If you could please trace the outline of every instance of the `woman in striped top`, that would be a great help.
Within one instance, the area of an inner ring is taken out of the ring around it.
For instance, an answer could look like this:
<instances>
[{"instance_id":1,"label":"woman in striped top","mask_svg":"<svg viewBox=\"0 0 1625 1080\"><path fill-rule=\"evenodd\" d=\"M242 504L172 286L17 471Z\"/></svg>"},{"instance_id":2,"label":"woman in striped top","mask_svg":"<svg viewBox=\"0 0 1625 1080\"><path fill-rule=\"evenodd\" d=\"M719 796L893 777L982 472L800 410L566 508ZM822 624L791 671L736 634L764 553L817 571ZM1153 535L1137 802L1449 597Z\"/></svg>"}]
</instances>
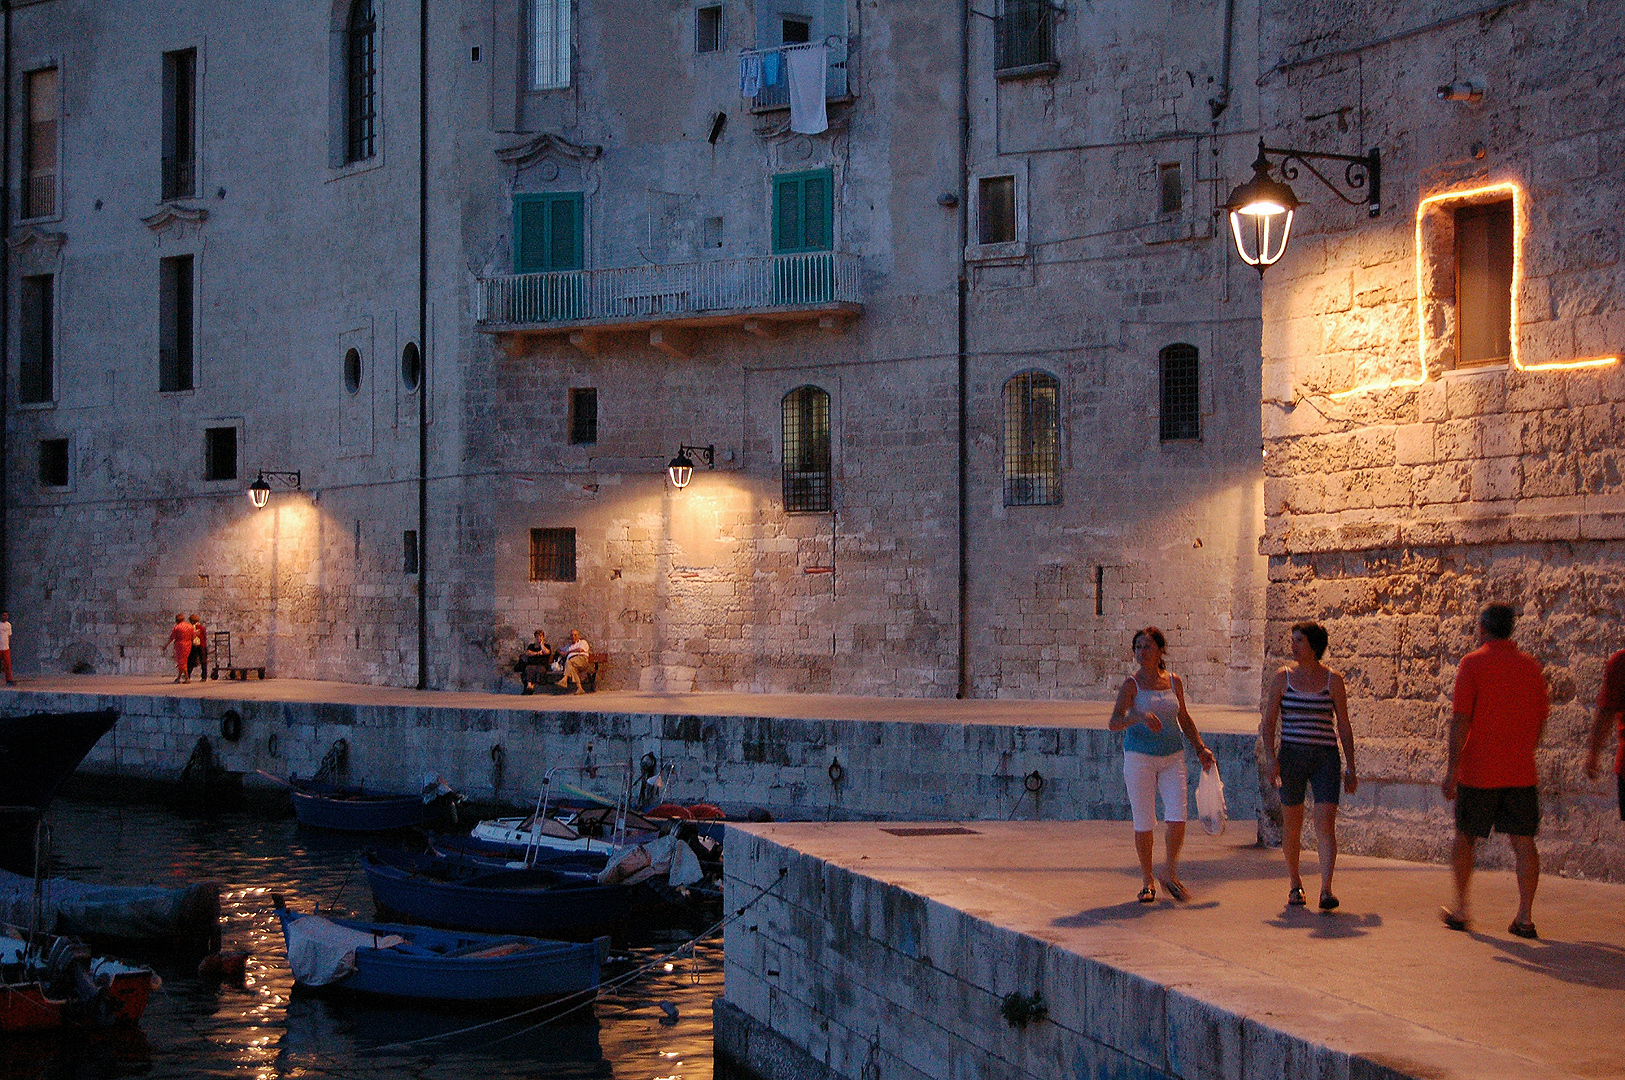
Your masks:
<instances>
[{"instance_id":1,"label":"woman in striped top","mask_svg":"<svg viewBox=\"0 0 1625 1080\"><path fill-rule=\"evenodd\" d=\"M1345 687L1341 675L1320 663L1329 642L1326 630L1315 622L1302 622L1291 627L1293 664L1278 671L1267 694L1261 733L1266 766L1274 784L1280 788L1283 822L1283 850L1290 876L1289 906L1303 906L1306 902L1299 869L1306 788L1312 789L1315 805L1314 821L1321 877L1320 910L1331 911L1340 905L1331 888L1337 850L1335 827L1340 787L1352 795L1357 787L1352 730L1348 716ZM1279 752L1275 746L1279 730Z\"/></svg>"}]
</instances>

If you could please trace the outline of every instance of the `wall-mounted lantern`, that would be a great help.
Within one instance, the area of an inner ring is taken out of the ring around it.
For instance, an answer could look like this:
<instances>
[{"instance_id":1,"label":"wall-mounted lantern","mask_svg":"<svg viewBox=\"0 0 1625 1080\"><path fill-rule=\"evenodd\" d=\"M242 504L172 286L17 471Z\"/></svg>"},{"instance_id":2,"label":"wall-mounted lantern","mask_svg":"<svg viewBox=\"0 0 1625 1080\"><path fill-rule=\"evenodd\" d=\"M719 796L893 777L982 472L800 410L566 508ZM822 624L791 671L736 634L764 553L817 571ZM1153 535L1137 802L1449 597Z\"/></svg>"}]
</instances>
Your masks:
<instances>
[{"instance_id":1,"label":"wall-mounted lantern","mask_svg":"<svg viewBox=\"0 0 1625 1080\"><path fill-rule=\"evenodd\" d=\"M690 452L703 458L708 467L714 469L714 445L694 446L681 444L677 455L668 465L667 471L672 484L680 490L686 487L690 483L695 463L689 456Z\"/></svg>"},{"instance_id":2,"label":"wall-mounted lantern","mask_svg":"<svg viewBox=\"0 0 1625 1080\"><path fill-rule=\"evenodd\" d=\"M1266 147L1261 139L1253 177L1233 190L1222 209L1228 212L1235 245L1242 260L1258 269L1260 275L1282 257L1288 243L1293 216L1301 202L1287 183L1273 179L1268 154L1279 155L1281 175L1288 180L1298 178L1300 165L1348 205L1365 205L1369 218L1380 216L1380 153L1375 147L1365 156L1345 155ZM1310 163L1312 159L1345 162L1343 184L1352 192L1365 194L1365 199L1351 198Z\"/></svg>"},{"instance_id":3,"label":"wall-mounted lantern","mask_svg":"<svg viewBox=\"0 0 1625 1080\"><path fill-rule=\"evenodd\" d=\"M256 480L249 486L248 493L252 503L256 508L264 508L267 504L272 488L271 480L284 487L297 490L301 485L301 475L299 471L282 471L260 470Z\"/></svg>"}]
</instances>

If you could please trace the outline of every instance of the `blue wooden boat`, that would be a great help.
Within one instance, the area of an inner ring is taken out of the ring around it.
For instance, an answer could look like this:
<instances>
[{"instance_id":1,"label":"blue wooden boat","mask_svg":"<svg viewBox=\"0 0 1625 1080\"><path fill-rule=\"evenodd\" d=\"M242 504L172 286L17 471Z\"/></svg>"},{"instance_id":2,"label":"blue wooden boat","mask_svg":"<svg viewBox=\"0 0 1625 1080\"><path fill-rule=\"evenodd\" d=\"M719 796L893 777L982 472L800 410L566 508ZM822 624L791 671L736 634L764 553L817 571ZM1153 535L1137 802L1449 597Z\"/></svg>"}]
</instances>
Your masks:
<instances>
[{"instance_id":1,"label":"blue wooden boat","mask_svg":"<svg viewBox=\"0 0 1625 1080\"><path fill-rule=\"evenodd\" d=\"M438 822L461 797L444 786L426 786L425 793L415 794L369 792L359 787L332 786L289 782L296 817L301 825L331 830L362 833L395 831Z\"/></svg>"},{"instance_id":2,"label":"blue wooden boat","mask_svg":"<svg viewBox=\"0 0 1625 1080\"><path fill-rule=\"evenodd\" d=\"M545 1000L595 990L610 941L606 936L586 944L544 940L535 937L454 932L423 927L301 914L287 909L280 896L273 897L297 986L309 990L455 1004Z\"/></svg>"},{"instance_id":3,"label":"blue wooden boat","mask_svg":"<svg viewBox=\"0 0 1625 1080\"><path fill-rule=\"evenodd\" d=\"M362 867L378 907L433 925L491 932L578 938L617 927L624 922L632 906L628 887L599 884L593 874L539 867L501 870L473 861L452 860L405 852L369 851L362 855Z\"/></svg>"}]
</instances>

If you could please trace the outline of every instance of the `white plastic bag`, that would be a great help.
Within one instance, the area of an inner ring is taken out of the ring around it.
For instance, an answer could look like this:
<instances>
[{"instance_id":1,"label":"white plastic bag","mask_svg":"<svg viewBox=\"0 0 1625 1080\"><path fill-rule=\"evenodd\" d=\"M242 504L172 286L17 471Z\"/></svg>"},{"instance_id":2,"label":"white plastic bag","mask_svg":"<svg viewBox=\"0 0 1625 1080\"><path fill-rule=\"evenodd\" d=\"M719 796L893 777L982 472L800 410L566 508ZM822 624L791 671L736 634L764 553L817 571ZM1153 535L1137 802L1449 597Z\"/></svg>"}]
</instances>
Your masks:
<instances>
[{"instance_id":1,"label":"white plastic bag","mask_svg":"<svg viewBox=\"0 0 1625 1080\"><path fill-rule=\"evenodd\" d=\"M1213 766L1202 771L1195 795L1197 810L1203 828L1208 835L1221 835L1226 829L1226 809L1223 785L1216 761Z\"/></svg>"}]
</instances>

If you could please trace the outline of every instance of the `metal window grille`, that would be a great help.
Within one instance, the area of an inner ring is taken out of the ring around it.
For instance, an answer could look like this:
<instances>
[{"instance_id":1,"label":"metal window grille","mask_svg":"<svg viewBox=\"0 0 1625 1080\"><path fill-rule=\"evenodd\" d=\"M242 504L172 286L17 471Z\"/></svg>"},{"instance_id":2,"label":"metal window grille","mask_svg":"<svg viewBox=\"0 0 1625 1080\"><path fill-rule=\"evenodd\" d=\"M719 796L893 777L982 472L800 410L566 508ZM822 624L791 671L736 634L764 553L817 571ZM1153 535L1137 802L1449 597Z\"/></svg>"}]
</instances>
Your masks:
<instances>
[{"instance_id":1,"label":"metal window grille","mask_svg":"<svg viewBox=\"0 0 1625 1080\"><path fill-rule=\"evenodd\" d=\"M170 199L195 196L196 171L195 148L196 50L182 50L164 54L164 117L163 150L161 160L161 198Z\"/></svg>"},{"instance_id":2,"label":"metal window grille","mask_svg":"<svg viewBox=\"0 0 1625 1080\"><path fill-rule=\"evenodd\" d=\"M1059 505L1061 501L1058 425L1059 384L1055 377L1044 372L1028 372L1013 376L1005 386L1004 460L1004 504L1008 506L1035 505Z\"/></svg>"},{"instance_id":3,"label":"metal window grille","mask_svg":"<svg viewBox=\"0 0 1625 1080\"><path fill-rule=\"evenodd\" d=\"M565 88L570 85L572 52L571 47L571 0L533 0L532 72L532 87L539 90Z\"/></svg>"},{"instance_id":4,"label":"metal window grille","mask_svg":"<svg viewBox=\"0 0 1625 1080\"><path fill-rule=\"evenodd\" d=\"M531 558L530 581L576 581L576 530L572 528L532 528L531 533Z\"/></svg>"},{"instance_id":5,"label":"metal window grille","mask_svg":"<svg viewBox=\"0 0 1625 1080\"><path fill-rule=\"evenodd\" d=\"M571 444L580 445L595 444L597 440L597 409L595 388L571 388L570 393L570 431L569 440Z\"/></svg>"},{"instance_id":6,"label":"metal window grille","mask_svg":"<svg viewBox=\"0 0 1625 1080\"><path fill-rule=\"evenodd\" d=\"M372 0L356 0L351 9L348 29L347 70L347 123L346 162L355 162L371 158L375 152L376 94L376 23Z\"/></svg>"},{"instance_id":7,"label":"metal window grille","mask_svg":"<svg viewBox=\"0 0 1625 1080\"><path fill-rule=\"evenodd\" d=\"M783 497L786 512L828 512L831 507L830 399L827 392L815 386L802 386L785 395L782 402L783 437Z\"/></svg>"},{"instance_id":8,"label":"metal window grille","mask_svg":"<svg viewBox=\"0 0 1625 1080\"><path fill-rule=\"evenodd\" d=\"M981 244L989 244L1013 242L1018 237L1015 192L1015 181L1012 175L981 178L978 183L978 239Z\"/></svg>"},{"instance_id":9,"label":"metal window grille","mask_svg":"<svg viewBox=\"0 0 1625 1080\"><path fill-rule=\"evenodd\" d=\"M19 297L20 307L18 388L19 400L24 403L41 403L54 400L54 279L52 275L23 276L20 283Z\"/></svg>"},{"instance_id":10,"label":"metal window grille","mask_svg":"<svg viewBox=\"0 0 1625 1080\"><path fill-rule=\"evenodd\" d=\"M1195 440L1201 438L1199 403L1199 350L1192 345L1179 343L1166 346L1160 353L1160 437L1162 441Z\"/></svg>"},{"instance_id":11,"label":"metal window grille","mask_svg":"<svg viewBox=\"0 0 1625 1080\"><path fill-rule=\"evenodd\" d=\"M996 26L996 53L998 71L1051 63L1055 61L1053 26L1054 9L1050 0L1002 0Z\"/></svg>"},{"instance_id":12,"label":"metal window grille","mask_svg":"<svg viewBox=\"0 0 1625 1080\"><path fill-rule=\"evenodd\" d=\"M194 384L194 258L191 254L161 259L160 267L160 390L167 392L191 390Z\"/></svg>"}]
</instances>

